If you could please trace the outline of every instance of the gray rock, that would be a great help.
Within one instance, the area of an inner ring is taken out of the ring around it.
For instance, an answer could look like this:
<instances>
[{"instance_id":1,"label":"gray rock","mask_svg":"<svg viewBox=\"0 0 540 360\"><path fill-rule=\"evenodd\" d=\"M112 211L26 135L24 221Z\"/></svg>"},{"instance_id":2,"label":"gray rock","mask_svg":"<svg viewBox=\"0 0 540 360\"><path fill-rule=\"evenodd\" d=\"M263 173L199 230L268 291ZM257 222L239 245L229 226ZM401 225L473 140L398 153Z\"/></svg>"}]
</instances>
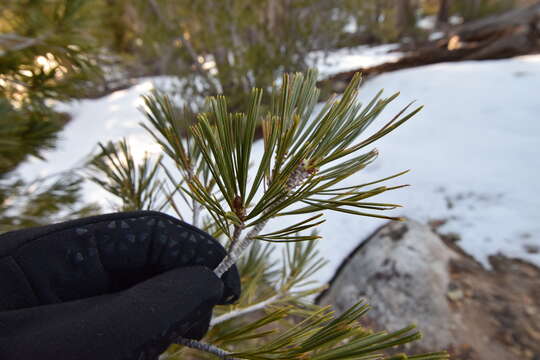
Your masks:
<instances>
[{"instance_id":1,"label":"gray rock","mask_svg":"<svg viewBox=\"0 0 540 360\"><path fill-rule=\"evenodd\" d=\"M377 324L383 324L387 330L397 330L413 323L419 324L423 334L422 345L428 348L437 349L447 348L452 337L452 321L447 321L454 316L446 296L450 281L447 269L449 261L456 256L428 226L410 220L403 223L394 222L384 226L362 244L342 265L331 282L330 288L318 298L318 303L323 304L332 304L339 313L356 303L359 299L364 298L372 307L367 316Z\"/></svg>"},{"instance_id":2,"label":"gray rock","mask_svg":"<svg viewBox=\"0 0 540 360\"><path fill-rule=\"evenodd\" d=\"M489 258L491 269L486 269L445 236L435 234L428 226L410 220L405 223L390 223L382 227L373 235L362 243L344 262L332 280L329 289L318 298L319 304L330 304L340 313L363 298L373 307L367 314L366 323L370 328L396 330L415 322L424 337L406 350L413 354L447 349L455 360L500 360L517 359L540 360L540 269L532 264L498 255Z\"/></svg>"}]
</instances>

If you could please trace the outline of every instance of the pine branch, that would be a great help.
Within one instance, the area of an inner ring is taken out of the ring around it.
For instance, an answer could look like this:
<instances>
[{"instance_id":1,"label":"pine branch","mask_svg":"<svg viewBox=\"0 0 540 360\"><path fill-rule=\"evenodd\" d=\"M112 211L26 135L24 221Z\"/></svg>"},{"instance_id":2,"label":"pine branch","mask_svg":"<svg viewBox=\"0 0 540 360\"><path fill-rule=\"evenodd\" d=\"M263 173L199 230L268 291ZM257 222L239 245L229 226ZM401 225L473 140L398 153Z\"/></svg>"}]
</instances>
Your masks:
<instances>
[{"instance_id":1,"label":"pine branch","mask_svg":"<svg viewBox=\"0 0 540 360\"><path fill-rule=\"evenodd\" d=\"M234 225L234 227L233 236L229 246L228 251L229 252L234 248L240 238L241 234L243 230L243 225Z\"/></svg>"},{"instance_id":2,"label":"pine branch","mask_svg":"<svg viewBox=\"0 0 540 360\"><path fill-rule=\"evenodd\" d=\"M194 199L192 199L193 215L193 220L192 222L193 226L198 227L199 227L199 218L201 209L201 205Z\"/></svg>"},{"instance_id":3,"label":"pine branch","mask_svg":"<svg viewBox=\"0 0 540 360\"><path fill-rule=\"evenodd\" d=\"M235 244L237 239L233 238L232 247L220 264L214 269L214 273L221 278L224 273L237 262L252 241L254 241L266 225L268 220L256 224L242 240ZM211 326L230 319L239 316L255 311L260 310L275 302L282 297L282 294L278 294L262 302L238 311L225 314L211 322ZM287 192L291 192L305 180L309 177L309 172L302 169L296 169L286 183ZM237 231L238 227L235 230L235 236L239 236L241 231L242 230Z\"/></svg>"},{"instance_id":4,"label":"pine branch","mask_svg":"<svg viewBox=\"0 0 540 360\"><path fill-rule=\"evenodd\" d=\"M285 296L282 294L277 294L265 300L247 307L235 310L229 312L212 319L210 324L210 328L211 327L215 326L221 323L256 311L265 309L266 307L275 303Z\"/></svg>"},{"instance_id":5,"label":"pine branch","mask_svg":"<svg viewBox=\"0 0 540 360\"><path fill-rule=\"evenodd\" d=\"M234 246L231 249L226 256L214 271L217 276L220 277L232 266L237 263L238 260L242 255L252 241L254 241L267 224L270 218L257 224L251 229L245 237ZM291 175L287 180L285 188L287 193L291 193L295 188L299 186L310 176L310 172L305 169L301 164ZM265 213L271 213L274 208L269 208ZM276 206L280 205L284 200L276 202Z\"/></svg>"},{"instance_id":6,"label":"pine branch","mask_svg":"<svg viewBox=\"0 0 540 360\"><path fill-rule=\"evenodd\" d=\"M22 36L15 34L0 34L0 41L3 41L5 43L16 41L16 44L6 48L5 50L0 50L0 57L5 55L9 52L21 51L28 48L42 43L49 35L43 35L37 38L33 38Z\"/></svg>"},{"instance_id":7,"label":"pine branch","mask_svg":"<svg viewBox=\"0 0 540 360\"><path fill-rule=\"evenodd\" d=\"M4 81L9 82L16 85L23 87L28 89L29 87L30 89L31 85L21 81L17 79L11 78L5 77L7 76L0 75L0 79ZM0 56L3 56L2 52L0 52Z\"/></svg>"},{"instance_id":8,"label":"pine branch","mask_svg":"<svg viewBox=\"0 0 540 360\"><path fill-rule=\"evenodd\" d=\"M192 198L192 211L193 215L192 220L192 225L196 227L199 227L199 218L201 213L202 207L202 205L194 198ZM194 173L193 168L191 165L187 167L188 179L188 181L191 181L194 177Z\"/></svg>"},{"instance_id":9,"label":"pine branch","mask_svg":"<svg viewBox=\"0 0 540 360\"><path fill-rule=\"evenodd\" d=\"M209 353L215 355L221 359L228 360L235 360L236 358L230 356L231 353L210 344L194 340L189 339L179 338L178 343L187 347L195 349Z\"/></svg>"},{"instance_id":10,"label":"pine branch","mask_svg":"<svg viewBox=\"0 0 540 360\"><path fill-rule=\"evenodd\" d=\"M99 143L100 151L89 163L90 180L96 183L112 194L118 197L122 200L122 210L163 209L168 203L166 199L159 205L164 189L164 185L158 175L161 165L162 156L160 155L154 162L146 152L143 159L138 163L134 157L131 148L126 139L123 139L117 143L110 142L106 144Z\"/></svg>"},{"instance_id":11,"label":"pine branch","mask_svg":"<svg viewBox=\"0 0 540 360\"><path fill-rule=\"evenodd\" d=\"M214 269L214 273L219 277L220 277L231 267L236 263L242 254L247 248L252 241L257 237L264 227L266 225L267 221L258 224L251 229L246 236L235 245L218 266Z\"/></svg>"},{"instance_id":12,"label":"pine branch","mask_svg":"<svg viewBox=\"0 0 540 360\"><path fill-rule=\"evenodd\" d=\"M378 156L376 150L360 153L365 147L394 130L417 113L421 108L406 113L408 106L367 139L356 140L398 94L382 99L379 94L365 106L359 103L358 92L361 77L356 75L340 99L333 98L316 114L312 115L319 93L316 84L317 75L314 71L305 76L298 74L284 76L280 89L274 94L267 113L262 114L262 90L253 90L245 113L230 113L224 96L209 99L206 111L199 114L197 122L191 126L175 111L170 98L157 94L146 98L147 116L153 127L147 129L177 166L185 185L180 187L184 195L202 206L215 225L215 233L225 235L229 241L229 252L213 272L220 277L234 264L238 263L243 253L256 240L271 242L296 242L292 252L287 246L280 281L276 280L276 271L248 262L252 269L264 270L270 289L274 283L279 289L265 295L266 299L250 305L254 295L262 296L257 287L261 277L254 276L246 293L244 308L235 310L215 318L212 322L213 327L263 308L267 312L260 319L244 324L240 321L233 329L219 327L209 335L214 344L241 350L233 353L219 353L222 358L233 355L237 358L286 360L311 358L319 360L365 358L384 358L378 351L416 340L421 336L412 326L393 333L373 333L362 328L357 321L369 308L360 302L336 318L330 309L301 303L301 299L313 293L316 289L302 290L325 262L318 260L313 240L320 238L315 234L299 235L304 231L321 225L321 209L357 215L399 219L371 212L395 209L397 205L365 201L370 198L402 186L381 186L375 184L392 179L401 173L386 178L350 186L338 187L341 182L362 170ZM311 214L295 224L267 233L261 233L270 220L281 216ZM262 123L264 150L254 172L250 172L251 155L256 127ZM265 326L293 315L304 320L286 325L284 331L274 331ZM204 351L209 349L207 345L180 338L180 344ZM433 359L446 359L446 354L434 354ZM289 306L280 306L286 299ZM194 172L192 165L199 164Z\"/></svg>"}]
</instances>

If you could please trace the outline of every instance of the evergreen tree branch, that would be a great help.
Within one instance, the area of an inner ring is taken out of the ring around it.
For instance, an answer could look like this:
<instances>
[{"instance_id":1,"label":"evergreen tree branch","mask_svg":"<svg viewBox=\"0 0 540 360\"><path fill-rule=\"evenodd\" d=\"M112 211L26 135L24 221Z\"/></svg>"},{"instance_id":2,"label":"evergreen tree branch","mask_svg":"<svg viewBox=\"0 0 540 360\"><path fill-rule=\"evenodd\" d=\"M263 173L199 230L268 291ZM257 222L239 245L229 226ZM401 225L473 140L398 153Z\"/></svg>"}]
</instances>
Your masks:
<instances>
[{"instance_id":1,"label":"evergreen tree branch","mask_svg":"<svg viewBox=\"0 0 540 360\"><path fill-rule=\"evenodd\" d=\"M243 230L243 225L236 225L234 226L233 239L230 246L229 251L235 246L237 242L240 238L241 234Z\"/></svg>"},{"instance_id":2,"label":"evergreen tree branch","mask_svg":"<svg viewBox=\"0 0 540 360\"><path fill-rule=\"evenodd\" d=\"M235 231L231 249L226 256L214 271L217 276L220 277L231 267L238 262L239 259L252 241L255 240L266 225L269 219L268 219L255 225L241 241L237 242L237 236L239 237L241 230L239 226L235 226ZM277 294L266 300L252 306L225 314L212 320L210 327L238 316L244 315L251 312L263 309L269 305L279 300L284 294ZM301 167L299 167L294 171L286 182L286 189L288 193L292 192L295 188L299 186L309 177L310 173ZM181 339L181 341L186 341L186 339ZM271 212L270 208L267 212ZM276 206L279 205L280 201Z\"/></svg>"},{"instance_id":3,"label":"evergreen tree branch","mask_svg":"<svg viewBox=\"0 0 540 360\"><path fill-rule=\"evenodd\" d=\"M39 44L43 42L49 35L43 35L39 37L35 38L26 37L15 34L0 34L0 41L4 40L4 42L12 42L14 41L19 42L9 47L4 50L0 50L0 57L5 55L9 52L20 51Z\"/></svg>"},{"instance_id":4,"label":"evergreen tree branch","mask_svg":"<svg viewBox=\"0 0 540 360\"><path fill-rule=\"evenodd\" d=\"M314 233L308 236L299 234L322 223L320 210L338 211L358 215L398 219L370 212L395 209L396 205L364 200L399 186L370 186L393 178L397 175L366 183L336 188L339 183L363 169L377 157L377 151L359 153L363 148L394 130L418 112L420 108L407 113L405 108L375 133L363 141L356 140L398 94L382 99L379 94L365 106L358 102L359 74L355 77L340 99L333 98L312 117L319 93L316 87L316 72L309 72L306 78L300 74L284 76L281 87L274 94L268 111L264 113L261 105L262 91L253 90L245 113L231 113L223 96L208 99L208 108L199 114L197 122L191 126L174 110L170 99L158 94L146 98L147 115L154 129L147 128L179 168L184 184L180 189L198 203L211 217L218 235L225 235L229 240L229 252L213 272L220 277L234 264L241 263L242 253L257 240L272 242L295 242L293 249L288 246L281 271L276 271L262 264L255 251L249 256L245 295L240 301L243 307L215 318L212 324L216 328L209 335L209 342L229 350L216 356L224 358L291 360L309 358L319 360L363 358L385 358L379 351L416 340L421 336L412 326L392 333L373 333L363 328L357 321L369 308L360 302L336 318L330 309L302 303L301 299L314 293L318 289L301 290L311 283L310 279L325 263L317 257L313 240L320 238ZM264 152L254 173L249 172L255 131L257 124L262 124ZM261 233L269 221L281 216L307 214L311 216L276 231ZM181 345L208 352L206 344L185 339L178 339ZM244 315L263 309L266 314L254 321ZM302 321L281 322L291 315ZM445 359L447 354L434 354L432 359ZM223 323L237 317L233 327ZM277 273L281 274L281 280L276 282ZM288 306L279 306L286 300ZM356 210L365 209L370 213Z\"/></svg>"},{"instance_id":5,"label":"evergreen tree branch","mask_svg":"<svg viewBox=\"0 0 540 360\"><path fill-rule=\"evenodd\" d=\"M215 355L221 359L228 360L235 360L235 358L230 356L231 353L210 344L194 340L189 339L179 338L178 343L187 347L206 352Z\"/></svg>"},{"instance_id":6,"label":"evergreen tree branch","mask_svg":"<svg viewBox=\"0 0 540 360\"><path fill-rule=\"evenodd\" d=\"M243 239L233 246L226 256L214 271L214 272L220 278L229 268L235 264L252 241L254 241L269 221L270 217L260 222L253 227ZM286 192L291 193L295 188L299 186L310 176L310 172L306 170L303 166L299 166L289 177L286 182ZM275 207L277 207L286 200L280 200L276 202L275 206L270 208L265 211L266 214L272 213ZM233 238L233 244L235 241ZM236 235L236 228L235 233Z\"/></svg>"},{"instance_id":7,"label":"evergreen tree branch","mask_svg":"<svg viewBox=\"0 0 540 360\"><path fill-rule=\"evenodd\" d=\"M11 83L17 85L21 86L25 88L30 88L31 85L28 84L16 79L10 78L3 76L0 75L0 79ZM0 56L2 56L6 53L4 52L0 52Z\"/></svg>"},{"instance_id":8,"label":"evergreen tree branch","mask_svg":"<svg viewBox=\"0 0 540 360\"><path fill-rule=\"evenodd\" d=\"M192 198L192 225L196 227L199 227L200 216L201 214L202 206L193 196ZM188 181L193 181L191 180L195 177L192 165L187 166Z\"/></svg>"},{"instance_id":9,"label":"evergreen tree branch","mask_svg":"<svg viewBox=\"0 0 540 360\"><path fill-rule=\"evenodd\" d=\"M200 204L194 199L192 199L193 215L193 220L192 222L193 226L198 227L199 227L199 219L201 208Z\"/></svg>"},{"instance_id":10,"label":"evergreen tree branch","mask_svg":"<svg viewBox=\"0 0 540 360\"><path fill-rule=\"evenodd\" d=\"M141 161L136 161L133 155L131 148L125 138L117 143L110 142L106 144L99 143L100 153L89 161L90 180L96 183L109 192L122 200L122 210L127 211L146 209L163 208L167 203L161 206L158 205L159 201L163 196L164 186L158 175L161 165L162 156L158 156L156 160L151 159L147 153Z\"/></svg>"},{"instance_id":11,"label":"evergreen tree branch","mask_svg":"<svg viewBox=\"0 0 540 360\"><path fill-rule=\"evenodd\" d=\"M268 221L264 221L254 226L246 235L242 240L238 241L236 245L229 252L219 265L214 269L214 273L219 277L220 277L231 267L236 263L242 254L247 248L252 241L255 240L264 227Z\"/></svg>"},{"instance_id":12,"label":"evergreen tree branch","mask_svg":"<svg viewBox=\"0 0 540 360\"><path fill-rule=\"evenodd\" d=\"M238 317L245 315L249 313L264 309L268 306L274 304L286 295L279 293L265 300L255 304L249 306L244 308L234 310L214 318L211 320L210 327L216 326L221 323L232 319Z\"/></svg>"}]
</instances>

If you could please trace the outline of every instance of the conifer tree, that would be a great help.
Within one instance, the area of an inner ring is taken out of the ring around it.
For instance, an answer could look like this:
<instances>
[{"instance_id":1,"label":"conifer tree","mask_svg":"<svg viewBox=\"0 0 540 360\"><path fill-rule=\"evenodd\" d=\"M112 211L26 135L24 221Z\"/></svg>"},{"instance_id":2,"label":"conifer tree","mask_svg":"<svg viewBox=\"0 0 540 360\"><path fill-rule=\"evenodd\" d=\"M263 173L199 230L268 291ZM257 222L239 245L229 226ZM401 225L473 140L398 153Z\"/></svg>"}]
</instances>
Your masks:
<instances>
[{"instance_id":1,"label":"conifer tree","mask_svg":"<svg viewBox=\"0 0 540 360\"><path fill-rule=\"evenodd\" d=\"M176 89L182 98L189 97L195 102L193 94L200 95L202 99L222 93L229 93L229 105L233 110L240 106L253 87L263 88L279 78L284 71L305 71L307 55L314 50L326 50L336 45L347 18L335 3L324 0L260 0L256 2L249 0L216 1L212 0L187 1L140 0L138 8L145 30L139 35L145 51L154 50L159 61L152 61L161 67L161 73L174 74L181 80Z\"/></svg>"},{"instance_id":2,"label":"conifer tree","mask_svg":"<svg viewBox=\"0 0 540 360\"><path fill-rule=\"evenodd\" d=\"M51 106L51 101L58 100L66 101L85 94L89 84L99 73L99 45L93 31L96 26L95 10L89 0L8 0L3 2L0 12L0 137L3 141L0 145L0 174L4 174L12 170L30 155L40 157L41 152L54 146L56 135L66 121L66 115L56 112Z\"/></svg>"},{"instance_id":3,"label":"conifer tree","mask_svg":"<svg viewBox=\"0 0 540 360\"><path fill-rule=\"evenodd\" d=\"M363 169L377 157L377 151L368 147L404 123L420 110L405 108L370 136L362 137L364 131L398 95L383 98L381 93L364 106L358 100L359 74L355 77L341 98L333 97L321 108L316 107L319 94L315 71L306 74L285 75L280 86L273 92L271 106L265 110L261 107L262 90L254 89L243 112L229 113L226 97L208 98L205 109L194 118L179 109L167 95L156 92L145 97L145 111L148 121L143 125L162 148L164 157L146 159L137 166L126 142L102 145L101 152L91 163L93 179L111 193L120 198L124 209L170 209L179 217L204 229L223 242L229 253L214 271L219 276L235 262L239 267L244 290L238 304L217 307L209 333L202 342L180 339L163 354L164 359L387 359L447 359L446 352L411 356L392 353L394 347L421 338L412 325L394 333L369 331L357 322L369 309L363 300L342 314L334 314L331 308L314 305L308 298L322 289L313 280L316 273L325 263L316 249L316 241L338 241L334 239L320 240L315 230L323 221L323 211L336 211L354 215L400 220L382 212L399 207L394 204L382 203L369 199L382 193L403 187L383 184L403 173L398 173L379 180L345 186L339 184ZM262 127L263 155L255 160L252 149L258 124ZM296 217L297 223L272 231L265 228L268 223L284 217ZM270 253L283 250L281 261L272 262Z\"/></svg>"},{"instance_id":4,"label":"conifer tree","mask_svg":"<svg viewBox=\"0 0 540 360\"><path fill-rule=\"evenodd\" d=\"M94 10L88 0L4 0L0 9L0 232L27 226L40 225L74 216L85 216L98 210L95 205L77 205L82 180L72 173L48 178L25 181L14 173L19 164L32 156L42 159L44 151L54 148L58 133L67 121L67 115L55 111L51 106L51 101L66 100L82 95L93 77L98 75L98 47L92 34L95 23Z\"/></svg>"}]
</instances>

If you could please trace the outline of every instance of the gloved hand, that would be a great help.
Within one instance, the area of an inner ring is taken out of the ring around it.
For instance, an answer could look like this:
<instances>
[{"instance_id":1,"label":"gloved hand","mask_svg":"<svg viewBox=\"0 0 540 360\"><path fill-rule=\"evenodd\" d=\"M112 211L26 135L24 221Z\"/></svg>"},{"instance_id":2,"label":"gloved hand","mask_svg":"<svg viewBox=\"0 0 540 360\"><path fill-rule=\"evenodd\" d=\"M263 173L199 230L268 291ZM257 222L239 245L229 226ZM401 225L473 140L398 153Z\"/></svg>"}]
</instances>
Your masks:
<instances>
[{"instance_id":1,"label":"gloved hand","mask_svg":"<svg viewBox=\"0 0 540 360\"><path fill-rule=\"evenodd\" d=\"M225 250L214 238L200 230L174 218L158 212L140 211L97 216L53 225L10 232L0 236L0 359L5 360L68 360L155 359L177 336L199 339L206 334L214 305L234 302L240 295L240 279L236 268L232 268L220 279L211 272L225 256Z\"/></svg>"}]
</instances>

